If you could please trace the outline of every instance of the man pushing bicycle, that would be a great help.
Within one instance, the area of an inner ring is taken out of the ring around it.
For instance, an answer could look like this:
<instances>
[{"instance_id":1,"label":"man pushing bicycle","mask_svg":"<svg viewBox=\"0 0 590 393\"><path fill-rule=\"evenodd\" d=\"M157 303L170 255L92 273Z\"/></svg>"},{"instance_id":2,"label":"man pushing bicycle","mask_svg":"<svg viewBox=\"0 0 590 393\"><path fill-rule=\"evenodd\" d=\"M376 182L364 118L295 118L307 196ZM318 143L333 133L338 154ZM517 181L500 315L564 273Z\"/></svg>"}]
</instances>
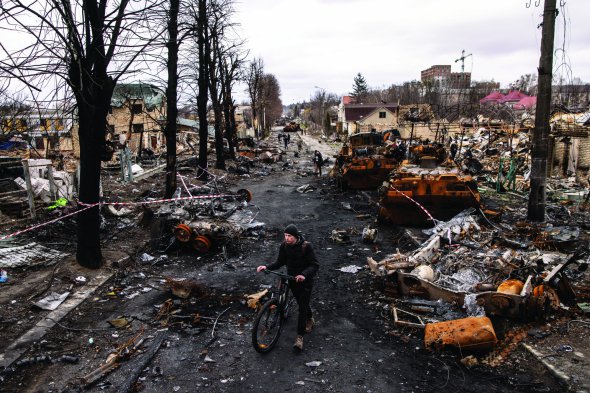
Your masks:
<instances>
[{"instance_id":1,"label":"man pushing bicycle","mask_svg":"<svg viewBox=\"0 0 590 393\"><path fill-rule=\"evenodd\" d=\"M297 336L293 347L301 351L303 348L303 335L311 331L315 322L313 318L310 303L313 284L313 279L319 269L319 265L313 249L311 243L305 241L295 225L291 224L284 229L284 242L281 243L278 256L276 262L267 266L263 265L257 267L257 272L261 272L267 269L274 270L286 265L288 274L295 277L295 282L289 280L289 286L298 304L299 310L297 329Z\"/></svg>"}]
</instances>

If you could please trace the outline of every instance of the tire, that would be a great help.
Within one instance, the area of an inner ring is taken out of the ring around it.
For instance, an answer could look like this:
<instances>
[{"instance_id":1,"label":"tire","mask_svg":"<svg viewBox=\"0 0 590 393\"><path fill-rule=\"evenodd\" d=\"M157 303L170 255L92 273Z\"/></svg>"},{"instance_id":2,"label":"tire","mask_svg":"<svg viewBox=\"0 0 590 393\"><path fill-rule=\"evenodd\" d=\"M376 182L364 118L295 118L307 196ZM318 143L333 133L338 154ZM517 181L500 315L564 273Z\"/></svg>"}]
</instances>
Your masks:
<instances>
[{"instance_id":1,"label":"tire","mask_svg":"<svg viewBox=\"0 0 590 393\"><path fill-rule=\"evenodd\" d=\"M264 304L256 317L252 330L252 343L255 350L260 353L266 353L270 352L278 340L281 332L282 324L282 317L278 299L271 299Z\"/></svg>"}]
</instances>

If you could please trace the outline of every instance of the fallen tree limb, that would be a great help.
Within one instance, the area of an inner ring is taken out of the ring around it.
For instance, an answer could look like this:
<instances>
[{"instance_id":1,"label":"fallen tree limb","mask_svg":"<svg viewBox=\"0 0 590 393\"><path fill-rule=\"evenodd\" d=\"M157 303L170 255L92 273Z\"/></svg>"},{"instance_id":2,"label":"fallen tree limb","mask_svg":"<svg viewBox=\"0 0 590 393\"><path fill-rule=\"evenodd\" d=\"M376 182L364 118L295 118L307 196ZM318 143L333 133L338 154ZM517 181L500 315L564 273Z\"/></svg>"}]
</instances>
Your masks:
<instances>
[{"instance_id":1,"label":"fallen tree limb","mask_svg":"<svg viewBox=\"0 0 590 393\"><path fill-rule=\"evenodd\" d=\"M160 331L154 339L151 344L149 348L127 378L125 380L121 386L117 391L119 393L126 393L130 391L132 386L138 378L143 371L147 365L153 358L160 348L163 342L167 335L167 331Z\"/></svg>"}]
</instances>

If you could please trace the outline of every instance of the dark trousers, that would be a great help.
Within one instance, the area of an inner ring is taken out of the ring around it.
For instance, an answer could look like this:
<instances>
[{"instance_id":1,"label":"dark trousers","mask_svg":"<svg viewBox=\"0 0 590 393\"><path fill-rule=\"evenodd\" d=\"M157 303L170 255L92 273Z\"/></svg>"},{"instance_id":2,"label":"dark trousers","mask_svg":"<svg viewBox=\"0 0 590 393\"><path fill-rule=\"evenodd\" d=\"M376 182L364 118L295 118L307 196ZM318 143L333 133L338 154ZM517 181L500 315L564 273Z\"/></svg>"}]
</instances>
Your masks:
<instances>
[{"instance_id":1,"label":"dark trousers","mask_svg":"<svg viewBox=\"0 0 590 393\"><path fill-rule=\"evenodd\" d=\"M294 297L298 303L299 311L297 327L297 334L303 336L305 332L306 321L312 318L312 312L310 306L310 302L312 290L312 285L308 284L303 285L299 283L290 282L289 286Z\"/></svg>"}]
</instances>

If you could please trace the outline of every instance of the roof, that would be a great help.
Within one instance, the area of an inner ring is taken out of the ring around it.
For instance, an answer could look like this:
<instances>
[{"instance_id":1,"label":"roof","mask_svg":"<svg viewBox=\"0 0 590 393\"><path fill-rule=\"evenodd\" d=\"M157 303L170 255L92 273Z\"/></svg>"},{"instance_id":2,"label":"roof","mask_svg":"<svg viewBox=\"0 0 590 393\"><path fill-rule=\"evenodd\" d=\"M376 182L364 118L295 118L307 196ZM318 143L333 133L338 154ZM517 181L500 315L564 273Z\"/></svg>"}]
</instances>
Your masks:
<instances>
[{"instance_id":1,"label":"roof","mask_svg":"<svg viewBox=\"0 0 590 393\"><path fill-rule=\"evenodd\" d=\"M510 101L519 101L524 98L529 97L525 94L518 91L514 90L512 91L511 91L500 100L498 101L502 103Z\"/></svg>"},{"instance_id":2,"label":"roof","mask_svg":"<svg viewBox=\"0 0 590 393\"><path fill-rule=\"evenodd\" d=\"M190 119L182 118L177 118L177 124L180 125L188 127L193 127L191 128L199 129L199 125L198 121Z\"/></svg>"},{"instance_id":3,"label":"roof","mask_svg":"<svg viewBox=\"0 0 590 393\"><path fill-rule=\"evenodd\" d=\"M117 84L114 89L111 99L111 106L116 107L122 107L124 103L130 100L142 100L146 108L150 111L157 107L159 107L163 105L165 95L164 91L153 85L141 83L132 83L130 84Z\"/></svg>"},{"instance_id":4,"label":"roof","mask_svg":"<svg viewBox=\"0 0 590 393\"><path fill-rule=\"evenodd\" d=\"M535 96L531 96L529 97L525 97L520 100L515 104L513 106L514 109L528 109L535 106L537 101L537 97Z\"/></svg>"},{"instance_id":5,"label":"roof","mask_svg":"<svg viewBox=\"0 0 590 393\"><path fill-rule=\"evenodd\" d=\"M398 107L397 103L374 103L370 104L352 104L344 105L344 110L345 118L347 122L359 121L365 118L373 112L378 109L383 108L395 113Z\"/></svg>"},{"instance_id":6,"label":"roof","mask_svg":"<svg viewBox=\"0 0 590 393\"><path fill-rule=\"evenodd\" d=\"M495 92L492 92L485 97L480 100L479 102L481 103L492 102L496 102L504 98L504 95L501 93L497 91L493 91Z\"/></svg>"},{"instance_id":7,"label":"roof","mask_svg":"<svg viewBox=\"0 0 590 393\"><path fill-rule=\"evenodd\" d=\"M586 126L590 126L590 112L588 112L581 115L581 116L576 119L576 123L579 124Z\"/></svg>"}]
</instances>

